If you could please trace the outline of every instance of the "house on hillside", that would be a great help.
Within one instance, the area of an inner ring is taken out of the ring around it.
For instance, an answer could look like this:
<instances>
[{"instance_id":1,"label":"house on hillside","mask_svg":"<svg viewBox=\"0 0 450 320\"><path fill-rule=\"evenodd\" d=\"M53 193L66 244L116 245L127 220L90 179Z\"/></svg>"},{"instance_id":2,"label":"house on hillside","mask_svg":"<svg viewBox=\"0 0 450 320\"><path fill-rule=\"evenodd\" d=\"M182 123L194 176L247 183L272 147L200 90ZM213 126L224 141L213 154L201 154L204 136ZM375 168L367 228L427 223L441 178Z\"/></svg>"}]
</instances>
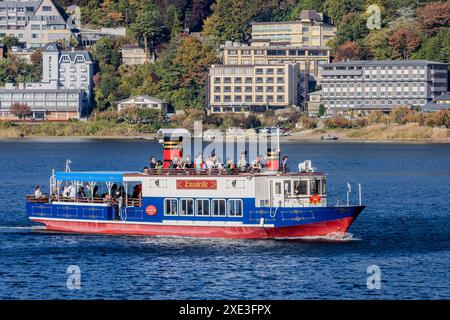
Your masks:
<instances>
[{"instance_id":1,"label":"house on hillside","mask_svg":"<svg viewBox=\"0 0 450 320\"><path fill-rule=\"evenodd\" d=\"M119 112L124 109L133 107L158 110L164 115L167 113L168 103L164 100L154 97L146 95L137 95L139 96L134 96L117 102L117 108Z\"/></svg>"}]
</instances>

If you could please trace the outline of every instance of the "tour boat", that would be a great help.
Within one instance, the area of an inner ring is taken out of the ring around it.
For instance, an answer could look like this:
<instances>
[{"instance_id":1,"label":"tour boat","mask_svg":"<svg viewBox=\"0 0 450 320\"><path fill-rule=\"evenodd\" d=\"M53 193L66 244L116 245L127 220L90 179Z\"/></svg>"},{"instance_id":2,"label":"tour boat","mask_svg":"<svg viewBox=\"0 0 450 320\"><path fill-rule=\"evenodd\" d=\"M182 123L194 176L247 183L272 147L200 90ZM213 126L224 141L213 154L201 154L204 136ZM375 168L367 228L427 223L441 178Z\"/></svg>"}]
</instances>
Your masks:
<instances>
[{"instance_id":1,"label":"tour boat","mask_svg":"<svg viewBox=\"0 0 450 320\"><path fill-rule=\"evenodd\" d=\"M311 161L305 161L298 172L283 173L280 169L280 151L268 151L266 169L260 172L217 169L169 169L169 163L176 157L182 157L182 139L164 136L164 168L151 169L147 172L74 172L68 168L62 172L53 172L50 181L51 195L28 195L26 209L31 221L43 224L49 231L92 234L195 237L212 238L283 239L345 235L351 224L365 207L361 203L361 188L358 205L349 204L347 192L347 203L343 205L332 205L327 202L326 175L311 168ZM78 190L87 186L92 191L80 197ZM72 195L60 191L65 188L76 188ZM95 185L98 191L94 194Z\"/></svg>"}]
</instances>

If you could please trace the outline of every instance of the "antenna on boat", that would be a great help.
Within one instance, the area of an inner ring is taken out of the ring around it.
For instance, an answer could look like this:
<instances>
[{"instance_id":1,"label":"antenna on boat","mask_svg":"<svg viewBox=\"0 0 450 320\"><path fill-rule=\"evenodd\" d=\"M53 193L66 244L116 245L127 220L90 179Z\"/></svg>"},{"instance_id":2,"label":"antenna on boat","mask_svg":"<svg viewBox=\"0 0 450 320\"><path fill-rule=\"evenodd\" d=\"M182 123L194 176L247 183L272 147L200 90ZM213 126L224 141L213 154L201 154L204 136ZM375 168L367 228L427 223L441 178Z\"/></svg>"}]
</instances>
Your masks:
<instances>
[{"instance_id":1,"label":"antenna on boat","mask_svg":"<svg viewBox=\"0 0 450 320\"><path fill-rule=\"evenodd\" d=\"M352 190L351 188L351 184L349 183L347 183L348 190L347 191L347 206L349 206L349 194L350 194Z\"/></svg>"},{"instance_id":2,"label":"antenna on boat","mask_svg":"<svg viewBox=\"0 0 450 320\"><path fill-rule=\"evenodd\" d=\"M65 172L71 172L70 164L73 162L69 159L66 160L65 168Z\"/></svg>"}]
</instances>

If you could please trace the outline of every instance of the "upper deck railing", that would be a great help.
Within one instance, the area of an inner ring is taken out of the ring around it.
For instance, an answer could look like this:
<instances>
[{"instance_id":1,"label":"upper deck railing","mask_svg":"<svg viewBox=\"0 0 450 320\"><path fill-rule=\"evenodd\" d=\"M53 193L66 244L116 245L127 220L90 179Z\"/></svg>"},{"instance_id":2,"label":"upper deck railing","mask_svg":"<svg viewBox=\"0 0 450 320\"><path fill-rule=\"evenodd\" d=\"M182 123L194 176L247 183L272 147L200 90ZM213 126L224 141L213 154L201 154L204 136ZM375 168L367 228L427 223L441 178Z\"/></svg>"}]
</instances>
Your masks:
<instances>
[{"instance_id":1,"label":"upper deck railing","mask_svg":"<svg viewBox=\"0 0 450 320\"><path fill-rule=\"evenodd\" d=\"M292 172L274 171L270 171L264 168L260 169L254 169L250 167L249 168L219 169L218 168L204 169L189 168L179 169L166 168L156 169L149 169L148 173L134 174L126 174L123 176L139 176L154 175L161 176L159 175L182 176L222 176L255 175L265 175L272 174L290 176L304 176L319 175L323 175L323 173L317 172Z\"/></svg>"},{"instance_id":2,"label":"upper deck railing","mask_svg":"<svg viewBox=\"0 0 450 320\"><path fill-rule=\"evenodd\" d=\"M114 205L118 204L117 199L112 198L92 197L74 197L76 198L54 195L48 196L36 197L33 195L26 195L27 202L36 203L47 203L56 202L75 203L98 204L105 204ZM141 207L142 205L142 198L128 198L122 197L122 205L126 206Z\"/></svg>"}]
</instances>

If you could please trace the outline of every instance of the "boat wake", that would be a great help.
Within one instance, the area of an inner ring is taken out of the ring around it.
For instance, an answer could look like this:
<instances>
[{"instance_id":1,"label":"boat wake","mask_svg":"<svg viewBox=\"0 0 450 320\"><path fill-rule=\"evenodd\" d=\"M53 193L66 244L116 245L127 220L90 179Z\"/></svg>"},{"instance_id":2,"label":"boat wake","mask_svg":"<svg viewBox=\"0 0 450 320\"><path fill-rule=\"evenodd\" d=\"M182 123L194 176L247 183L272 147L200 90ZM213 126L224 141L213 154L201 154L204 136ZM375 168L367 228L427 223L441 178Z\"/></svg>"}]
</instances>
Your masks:
<instances>
[{"instance_id":1,"label":"boat wake","mask_svg":"<svg viewBox=\"0 0 450 320\"><path fill-rule=\"evenodd\" d=\"M22 232L25 231L38 231L45 230L45 226L0 226L0 233Z\"/></svg>"},{"instance_id":2,"label":"boat wake","mask_svg":"<svg viewBox=\"0 0 450 320\"><path fill-rule=\"evenodd\" d=\"M346 242L357 241L361 241L361 239L353 237L353 234L349 233L334 232L324 236L308 236L292 238L278 238L281 240L294 240L318 242L322 241L327 242Z\"/></svg>"}]
</instances>

